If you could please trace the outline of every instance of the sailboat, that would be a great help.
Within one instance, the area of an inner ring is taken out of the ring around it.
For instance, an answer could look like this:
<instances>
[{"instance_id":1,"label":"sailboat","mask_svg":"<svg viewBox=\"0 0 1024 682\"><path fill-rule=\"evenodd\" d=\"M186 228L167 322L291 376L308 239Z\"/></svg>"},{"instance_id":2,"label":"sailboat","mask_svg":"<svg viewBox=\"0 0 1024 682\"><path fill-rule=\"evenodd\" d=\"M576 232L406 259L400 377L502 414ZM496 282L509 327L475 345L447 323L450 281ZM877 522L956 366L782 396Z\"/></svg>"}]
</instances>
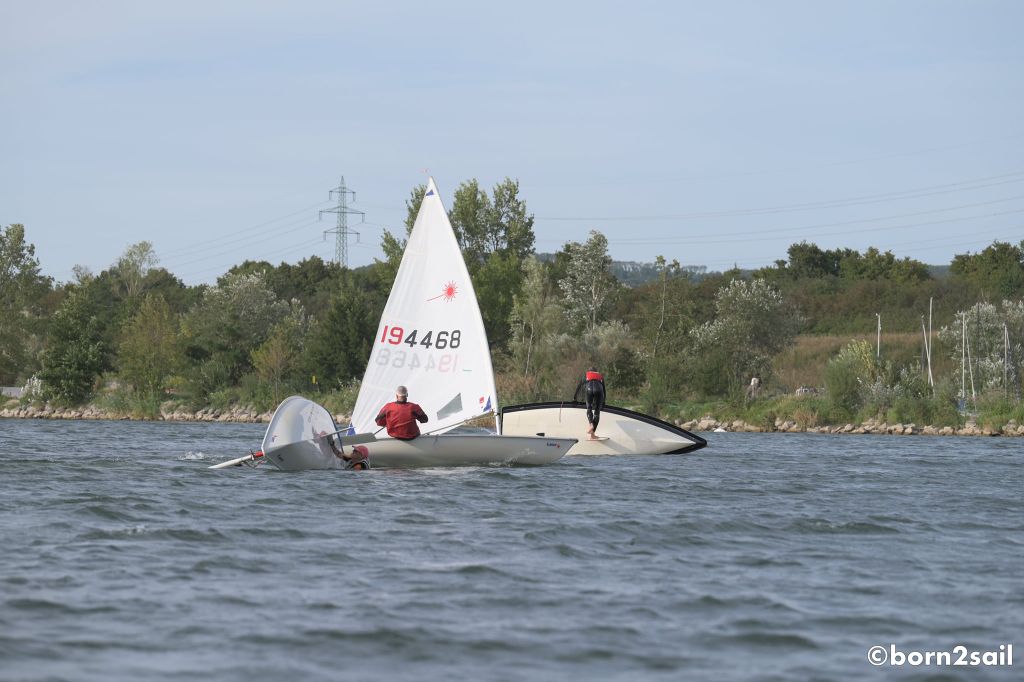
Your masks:
<instances>
[{"instance_id":1,"label":"sailboat","mask_svg":"<svg viewBox=\"0 0 1024 682\"><path fill-rule=\"evenodd\" d=\"M675 454L688 453L705 447L708 443L704 438L663 420L618 406L606 405L602 407L598 432L601 438L593 441L582 436L566 455ZM501 409L499 416L500 432L506 435L532 435L549 437L567 437L585 433L588 426L585 404L578 402L541 402L536 403L506 406Z\"/></svg>"},{"instance_id":2,"label":"sailboat","mask_svg":"<svg viewBox=\"0 0 1024 682\"><path fill-rule=\"evenodd\" d=\"M368 459L372 467L439 467L500 464L541 465L559 460L578 442L575 436L500 435L493 433L450 433L465 422L492 415L497 428L498 403L488 342L477 300L460 248L434 182L430 179L378 327L349 428L340 432L326 409L298 395L283 401L273 417L263 445L263 456L284 470L342 468L353 453ZM409 400L420 405L428 415L423 434L411 441L386 437L374 421L380 409L393 399L398 385L407 386Z\"/></svg>"}]
</instances>

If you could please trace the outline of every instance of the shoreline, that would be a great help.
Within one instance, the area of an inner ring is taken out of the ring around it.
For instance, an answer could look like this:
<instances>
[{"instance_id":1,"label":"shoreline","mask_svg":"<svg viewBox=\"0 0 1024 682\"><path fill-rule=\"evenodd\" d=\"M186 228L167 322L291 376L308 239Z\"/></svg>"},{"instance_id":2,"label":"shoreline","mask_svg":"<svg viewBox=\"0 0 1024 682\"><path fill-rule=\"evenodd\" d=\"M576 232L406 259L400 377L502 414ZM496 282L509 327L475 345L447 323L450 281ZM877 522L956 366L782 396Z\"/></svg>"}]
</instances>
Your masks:
<instances>
[{"instance_id":1,"label":"shoreline","mask_svg":"<svg viewBox=\"0 0 1024 682\"><path fill-rule=\"evenodd\" d=\"M1024 425L1018 425L1014 419L997 429L987 425L979 425L975 420L970 420L962 427L919 425L912 423L901 423L891 424L873 419L857 424L802 426L792 420L776 419L772 428L748 423L738 420L721 422L707 415L698 420L676 421L676 425L688 431L705 432L715 432L720 429L725 432L768 433L801 433L869 435L913 435L936 436L1007 437L1024 437Z\"/></svg>"},{"instance_id":2,"label":"shoreline","mask_svg":"<svg viewBox=\"0 0 1024 682\"><path fill-rule=\"evenodd\" d=\"M873 419L859 424L825 425L801 425L792 420L776 419L771 427L748 423L741 420L720 421L709 415L699 419L673 421L677 426L689 431L710 433L719 432L768 433L815 433L820 434L957 436L988 437L1024 437L1024 427L1013 420L998 428L987 425L979 425L971 419L962 427L903 424L890 424ZM189 423L269 423L274 411L259 412L242 406L225 410L206 408L193 412L181 410L162 412L159 418L142 417L88 406L79 408L64 408L20 406L0 409L0 419L139 421ZM332 415L336 423L346 423L350 418L346 415Z\"/></svg>"}]
</instances>

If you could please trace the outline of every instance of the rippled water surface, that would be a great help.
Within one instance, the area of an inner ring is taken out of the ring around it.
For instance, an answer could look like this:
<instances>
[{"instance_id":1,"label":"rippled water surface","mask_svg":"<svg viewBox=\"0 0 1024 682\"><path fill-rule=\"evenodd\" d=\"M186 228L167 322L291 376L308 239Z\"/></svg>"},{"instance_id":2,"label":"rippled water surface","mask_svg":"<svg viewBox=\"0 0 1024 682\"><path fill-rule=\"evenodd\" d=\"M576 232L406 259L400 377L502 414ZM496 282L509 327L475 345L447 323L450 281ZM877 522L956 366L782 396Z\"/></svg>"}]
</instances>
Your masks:
<instances>
[{"instance_id":1,"label":"rippled water surface","mask_svg":"<svg viewBox=\"0 0 1024 682\"><path fill-rule=\"evenodd\" d=\"M0 420L0 680L398 680L1017 679L1024 664L1024 448L1023 440L780 434L708 434L710 447L689 456L579 457L541 468L481 468L284 474L267 467L209 471L207 465L244 454L263 438L260 425ZM903 650L990 649L1017 644L1013 668L872 667L865 656L870 646L893 644Z\"/></svg>"}]
</instances>

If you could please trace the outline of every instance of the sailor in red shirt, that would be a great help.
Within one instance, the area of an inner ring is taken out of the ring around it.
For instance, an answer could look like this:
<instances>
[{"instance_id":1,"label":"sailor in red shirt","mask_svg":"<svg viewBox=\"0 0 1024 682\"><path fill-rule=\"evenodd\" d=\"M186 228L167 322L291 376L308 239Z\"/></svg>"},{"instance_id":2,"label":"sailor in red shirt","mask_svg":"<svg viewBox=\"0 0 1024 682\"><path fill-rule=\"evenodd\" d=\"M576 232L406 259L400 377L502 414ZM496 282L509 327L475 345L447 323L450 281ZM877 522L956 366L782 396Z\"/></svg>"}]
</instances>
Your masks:
<instances>
[{"instance_id":1,"label":"sailor in red shirt","mask_svg":"<svg viewBox=\"0 0 1024 682\"><path fill-rule=\"evenodd\" d=\"M408 391L405 386L398 386L396 390L396 400L383 406L375 420L378 426L386 426L388 435L394 438L402 440L412 440L421 434L416 422L427 423L428 417L418 404L407 401Z\"/></svg>"}]
</instances>

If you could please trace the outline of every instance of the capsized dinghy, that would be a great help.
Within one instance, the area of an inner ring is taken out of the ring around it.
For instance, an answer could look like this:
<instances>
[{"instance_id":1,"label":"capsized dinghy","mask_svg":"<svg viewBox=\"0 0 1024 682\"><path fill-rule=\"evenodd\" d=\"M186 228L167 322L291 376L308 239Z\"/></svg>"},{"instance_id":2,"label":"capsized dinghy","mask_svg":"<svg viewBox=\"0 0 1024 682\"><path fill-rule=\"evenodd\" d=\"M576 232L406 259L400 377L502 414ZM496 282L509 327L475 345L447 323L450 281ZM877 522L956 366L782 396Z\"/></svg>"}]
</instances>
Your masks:
<instances>
[{"instance_id":1,"label":"capsized dinghy","mask_svg":"<svg viewBox=\"0 0 1024 682\"><path fill-rule=\"evenodd\" d=\"M606 405L602 408L598 432L603 440L588 440L585 435L588 425L585 404L577 402L543 402L502 407L499 417L499 428L502 435L530 435L561 438L575 437L580 440L569 450L568 455L665 454L684 454L704 447L708 444L705 439L665 421L620 407Z\"/></svg>"},{"instance_id":2,"label":"capsized dinghy","mask_svg":"<svg viewBox=\"0 0 1024 682\"><path fill-rule=\"evenodd\" d=\"M300 396L291 396L283 401L276 410L266 431L261 449L250 454L207 467L211 469L222 469L240 465L257 466L264 461L270 461L282 470L350 468L353 462L359 462L365 459L365 452L357 449L360 444L375 440L374 434L360 434L352 436L341 436L329 412L320 405Z\"/></svg>"}]
</instances>

